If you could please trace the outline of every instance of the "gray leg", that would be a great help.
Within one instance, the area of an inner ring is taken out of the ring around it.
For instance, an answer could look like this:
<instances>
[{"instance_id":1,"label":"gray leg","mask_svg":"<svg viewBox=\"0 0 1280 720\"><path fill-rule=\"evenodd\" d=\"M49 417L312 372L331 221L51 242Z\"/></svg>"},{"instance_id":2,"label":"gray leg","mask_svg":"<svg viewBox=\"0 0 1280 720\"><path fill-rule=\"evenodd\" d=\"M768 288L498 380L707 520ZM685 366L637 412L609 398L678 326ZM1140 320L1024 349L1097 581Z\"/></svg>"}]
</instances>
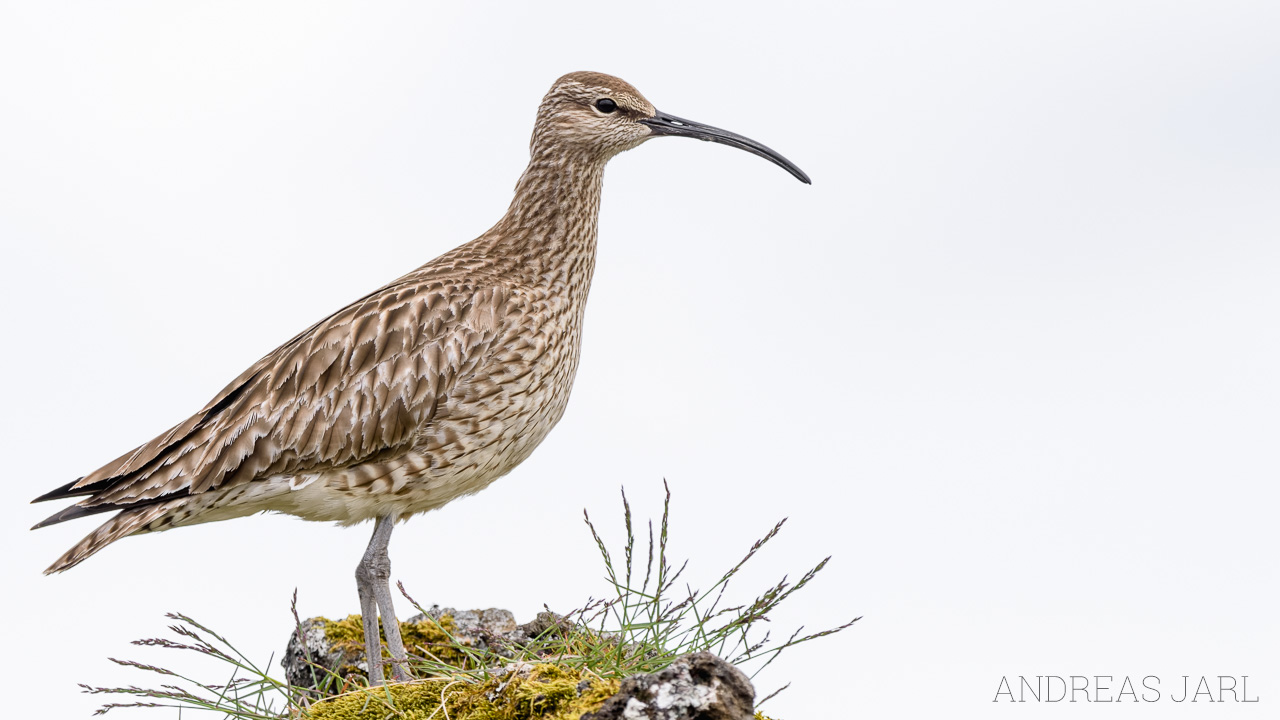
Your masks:
<instances>
[{"instance_id":1,"label":"gray leg","mask_svg":"<svg viewBox=\"0 0 1280 720\"><path fill-rule=\"evenodd\" d=\"M356 576L365 638L366 660L368 671L369 685L376 686L384 684L381 655L377 609L373 587L366 576L364 561L356 569Z\"/></svg>"},{"instance_id":2,"label":"gray leg","mask_svg":"<svg viewBox=\"0 0 1280 720\"><path fill-rule=\"evenodd\" d=\"M387 549L394 522L392 516L382 516L376 522L371 541L356 571L366 643L366 657L368 661L370 685L381 685L384 681L382 669L381 649L378 630L378 616L381 615L383 629L387 638L388 649L391 655L392 674L396 681L406 681L410 679L405 663L407 659L389 588L390 564Z\"/></svg>"}]
</instances>

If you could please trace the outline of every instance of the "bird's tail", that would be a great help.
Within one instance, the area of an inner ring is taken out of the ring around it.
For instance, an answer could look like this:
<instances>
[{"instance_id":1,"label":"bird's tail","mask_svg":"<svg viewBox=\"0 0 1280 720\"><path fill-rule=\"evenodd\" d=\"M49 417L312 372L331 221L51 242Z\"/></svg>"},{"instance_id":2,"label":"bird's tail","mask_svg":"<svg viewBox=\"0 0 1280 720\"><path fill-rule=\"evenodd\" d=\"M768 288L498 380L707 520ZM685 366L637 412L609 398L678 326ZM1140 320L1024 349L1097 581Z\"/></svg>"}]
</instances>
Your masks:
<instances>
[{"instance_id":1,"label":"bird's tail","mask_svg":"<svg viewBox=\"0 0 1280 720\"><path fill-rule=\"evenodd\" d=\"M44 571L45 575L64 571L80 563L109 544L128 535L146 531L147 526L162 517L181 501L168 501L126 510L120 512L83 539Z\"/></svg>"}]
</instances>

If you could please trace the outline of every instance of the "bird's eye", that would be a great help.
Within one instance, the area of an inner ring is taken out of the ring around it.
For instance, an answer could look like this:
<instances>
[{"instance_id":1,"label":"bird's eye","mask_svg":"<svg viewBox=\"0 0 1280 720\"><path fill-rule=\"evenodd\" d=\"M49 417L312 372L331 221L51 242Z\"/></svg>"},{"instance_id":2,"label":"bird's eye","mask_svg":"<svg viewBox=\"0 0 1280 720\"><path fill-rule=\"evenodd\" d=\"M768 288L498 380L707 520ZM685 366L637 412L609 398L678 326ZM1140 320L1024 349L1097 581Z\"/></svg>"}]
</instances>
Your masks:
<instances>
[{"instance_id":1,"label":"bird's eye","mask_svg":"<svg viewBox=\"0 0 1280 720\"><path fill-rule=\"evenodd\" d=\"M617 108L615 101L609 98L602 98L595 103L595 107L601 112L606 114L613 113Z\"/></svg>"}]
</instances>

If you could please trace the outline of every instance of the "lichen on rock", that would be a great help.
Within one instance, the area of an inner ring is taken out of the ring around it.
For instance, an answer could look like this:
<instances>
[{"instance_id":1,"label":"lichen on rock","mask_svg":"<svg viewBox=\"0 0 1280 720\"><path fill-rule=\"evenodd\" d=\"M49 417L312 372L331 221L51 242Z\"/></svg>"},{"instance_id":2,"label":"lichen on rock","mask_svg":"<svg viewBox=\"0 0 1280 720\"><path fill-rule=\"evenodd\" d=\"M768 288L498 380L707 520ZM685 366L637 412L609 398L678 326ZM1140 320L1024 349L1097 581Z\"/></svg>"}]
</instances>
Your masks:
<instances>
[{"instance_id":1,"label":"lichen on rock","mask_svg":"<svg viewBox=\"0 0 1280 720\"><path fill-rule=\"evenodd\" d=\"M510 611L493 608L481 610L459 610L434 606L424 614L420 614L400 623L403 643L411 656L426 657L463 669L471 669L471 657L457 646L483 651L491 648L496 654L511 656L504 648L512 643L525 642L545 628L544 613L527 625L517 625ZM306 619L291 636L281 661L288 681L294 687L309 691L367 682L368 665L366 661L362 620L361 615L350 615L340 620L318 617ZM382 632L383 660L390 659Z\"/></svg>"},{"instance_id":2,"label":"lichen on rock","mask_svg":"<svg viewBox=\"0 0 1280 720\"><path fill-rule=\"evenodd\" d=\"M710 653L699 652L679 658L668 668L656 673L636 675L626 678L617 693L607 700L599 710L582 716L582 720L735 720L748 720L754 717L754 690L747 676L732 665Z\"/></svg>"},{"instance_id":3,"label":"lichen on rock","mask_svg":"<svg viewBox=\"0 0 1280 720\"><path fill-rule=\"evenodd\" d=\"M336 683L367 682L368 667L365 656L363 629L361 615L351 615L338 621L322 617L305 619L291 637L281 660L289 684L298 689L311 690L334 687ZM462 653L448 648L449 634L453 628L452 617L446 616L430 621L417 619L400 623L402 636L407 647L414 648L434 647L447 654L450 662L464 663L466 659ZM389 659L383 635L383 658Z\"/></svg>"},{"instance_id":4,"label":"lichen on rock","mask_svg":"<svg viewBox=\"0 0 1280 720\"><path fill-rule=\"evenodd\" d=\"M769 720L753 711L754 689L745 674L727 662L705 651L684 656L658 672L632 675L624 680L602 677L578 662L555 662L566 657L564 644L544 646L541 638L561 632L593 632L580 626L566 626L563 617L546 611L531 622L518 626L510 612L496 609L465 611L436 607L400 625L410 657L431 657L435 663L428 671L445 673L443 677L367 688L361 617L353 615L341 620L310 618L292 636L283 662L288 680L311 704L304 720L384 720L391 717L407 720L595 720ZM477 658L489 664L488 668L475 667Z\"/></svg>"}]
</instances>

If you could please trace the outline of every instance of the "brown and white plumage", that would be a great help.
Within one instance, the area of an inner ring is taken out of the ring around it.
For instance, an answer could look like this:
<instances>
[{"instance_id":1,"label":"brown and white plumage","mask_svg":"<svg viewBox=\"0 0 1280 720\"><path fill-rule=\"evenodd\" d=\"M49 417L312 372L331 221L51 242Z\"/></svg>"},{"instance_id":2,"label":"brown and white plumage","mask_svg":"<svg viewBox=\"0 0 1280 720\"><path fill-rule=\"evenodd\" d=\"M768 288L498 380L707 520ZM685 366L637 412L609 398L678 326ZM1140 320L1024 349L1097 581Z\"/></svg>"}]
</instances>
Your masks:
<instances>
[{"instance_id":1,"label":"brown and white plumage","mask_svg":"<svg viewBox=\"0 0 1280 720\"><path fill-rule=\"evenodd\" d=\"M383 562L390 523L480 490L524 460L562 417L578 363L583 314L595 260L597 218L604 165L610 157L657 135L685 135L722 142L765 156L807 182L802 172L767 148L731 133L659 113L633 86L607 75L574 72L558 80L540 106L531 144L531 158L506 215L491 230L319 321L255 363L189 419L91 473L37 499L83 498L35 527L102 512L120 511L55 562L46 572L67 570L120 537L268 511L345 524L380 519L362 570ZM374 573L384 588L389 564Z\"/></svg>"},{"instance_id":2,"label":"brown and white plumage","mask_svg":"<svg viewBox=\"0 0 1280 720\"><path fill-rule=\"evenodd\" d=\"M54 522L102 510L126 509L58 561L49 571L65 570L120 536L271 510L348 524L390 513L405 516L437 507L460 495L476 491L517 464L532 449L527 440L550 429L563 409L568 390L545 381L557 366L574 367L579 317L554 325L554 297L511 279L461 280L437 261L323 320L258 362L193 416L166 433L54 494L89 496L50 520Z\"/></svg>"}]
</instances>

